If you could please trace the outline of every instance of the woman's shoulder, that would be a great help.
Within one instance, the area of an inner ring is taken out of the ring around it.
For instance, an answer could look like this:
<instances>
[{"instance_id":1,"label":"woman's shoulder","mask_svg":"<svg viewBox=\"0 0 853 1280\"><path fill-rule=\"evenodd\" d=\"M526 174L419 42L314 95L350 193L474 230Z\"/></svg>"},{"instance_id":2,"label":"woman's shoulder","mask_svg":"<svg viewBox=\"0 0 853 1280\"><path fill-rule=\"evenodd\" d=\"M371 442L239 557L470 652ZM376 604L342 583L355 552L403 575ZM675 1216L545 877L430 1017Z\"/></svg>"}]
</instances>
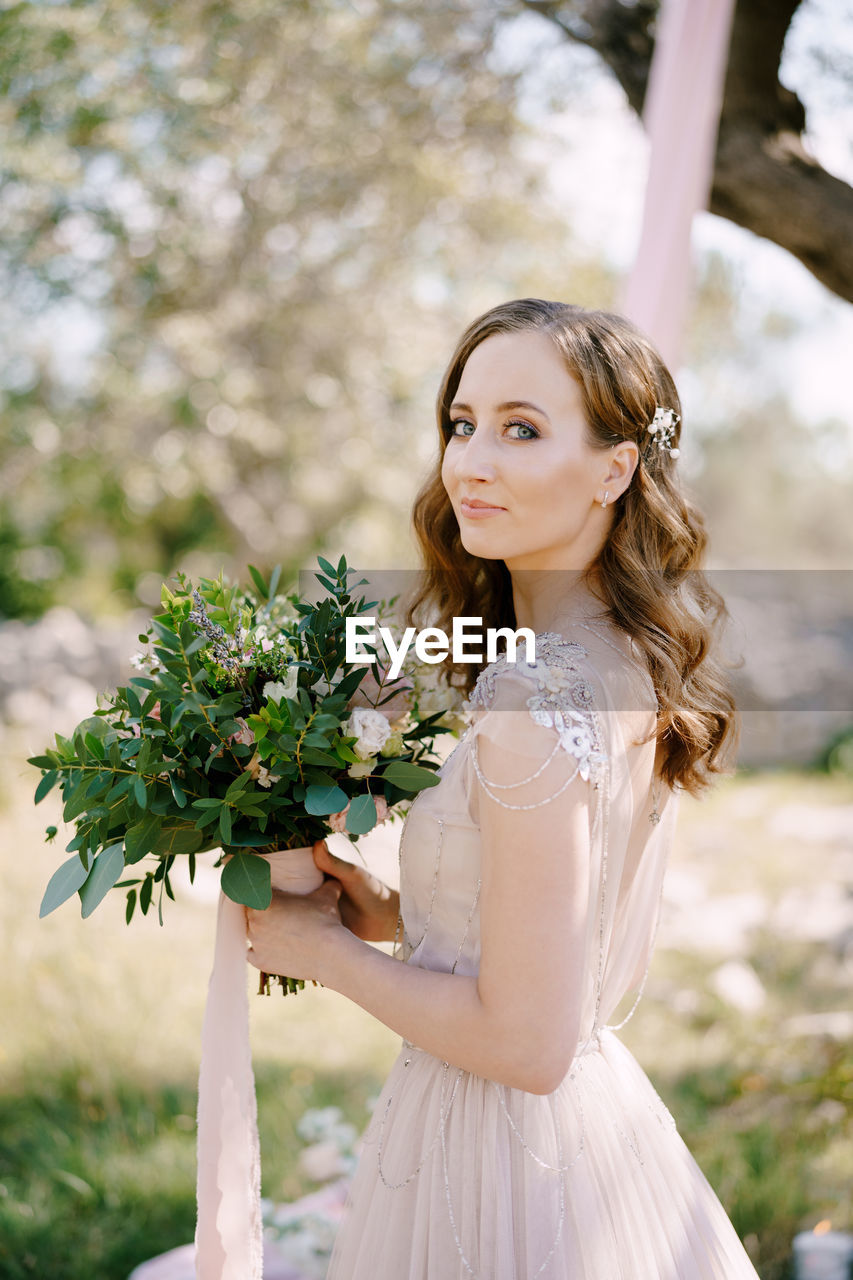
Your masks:
<instances>
[{"instance_id":1,"label":"woman's shoulder","mask_svg":"<svg viewBox=\"0 0 853 1280\"><path fill-rule=\"evenodd\" d=\"M493 724L491 733L502 745L516 752L535 753L534 740L524 724L547 731L541 747L544 755L559 747L578 761L582 778L596 775L606 761L602 732L596 714L599 698L596 688L596 673L590 664L586 647L578 641L549 632L536 635L535 657L520 657L513 662L505 654L482 670L466 707L473 725L488 718Z\"/></svg>"},{"instance_id":2,"label":"woman's shoulder","mask_svg":"<svg viewBox=\"0 0 853 1280\"><path fill-rule=\"evenodd\" d=\"M603 674L588 646L576 638L568 637L556 632L542 632L535 635L535 652L532 656L520 647L516 658L504 654L481 671L468 701L470 709L489 709L538 696L570 704L575 712L588 715L600 705L603 686Z\"/></svg>"}]
</instances>

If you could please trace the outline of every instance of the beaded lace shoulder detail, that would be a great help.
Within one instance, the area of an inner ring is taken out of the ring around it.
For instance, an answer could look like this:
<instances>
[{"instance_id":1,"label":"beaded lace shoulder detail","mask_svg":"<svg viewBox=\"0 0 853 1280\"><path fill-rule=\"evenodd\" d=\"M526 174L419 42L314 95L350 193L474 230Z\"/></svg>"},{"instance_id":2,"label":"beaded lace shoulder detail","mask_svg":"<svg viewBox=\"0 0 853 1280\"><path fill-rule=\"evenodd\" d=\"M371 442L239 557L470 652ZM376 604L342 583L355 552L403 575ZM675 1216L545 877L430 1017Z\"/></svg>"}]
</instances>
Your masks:
<instances>
[{"instance_id":1,"label":"beaded lace shoulder detail","mask_svg":"<svg viewBox=\"0 0 853 1280\"><path fill-rule=\"evenodd\" d=\"M607 761L596 711L593 686L585 675L584 663L588 656L586 648L576 641L568 641L557 633L547 632L536 636L536 661L509 663L504 655L481 672L466 706L468 715L474 720L479 710L488 710L494 702L497 682L505 671L513 671L530 680L536 689L527 700L527 708L535 723L555 730L558 740L555 750L561 748L576 759L580 776L598 787Z\"/></svg>"}]
</instances>

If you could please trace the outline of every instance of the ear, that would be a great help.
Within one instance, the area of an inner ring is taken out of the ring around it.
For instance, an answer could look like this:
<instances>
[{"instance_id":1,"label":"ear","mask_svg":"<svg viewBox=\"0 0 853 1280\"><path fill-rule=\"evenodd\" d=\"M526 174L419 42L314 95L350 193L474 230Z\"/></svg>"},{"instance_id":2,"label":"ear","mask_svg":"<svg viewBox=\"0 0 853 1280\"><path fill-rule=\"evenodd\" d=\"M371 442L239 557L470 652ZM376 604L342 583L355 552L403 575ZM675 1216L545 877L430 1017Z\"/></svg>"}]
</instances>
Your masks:
<instances>
[{"instance_id":1,"label":"ear","mask_svg":"<svg viewBox=\"0 0 853 1280\"><path fill-rule=\"evenodd\" d=\"M625 439L614 446L607 459L606 469L601 478L601 493L598 499L599 503L607 490L611 502L622 495L628 487L639 462L639 450L635 442Z\"/></svg>"}]
</instances>

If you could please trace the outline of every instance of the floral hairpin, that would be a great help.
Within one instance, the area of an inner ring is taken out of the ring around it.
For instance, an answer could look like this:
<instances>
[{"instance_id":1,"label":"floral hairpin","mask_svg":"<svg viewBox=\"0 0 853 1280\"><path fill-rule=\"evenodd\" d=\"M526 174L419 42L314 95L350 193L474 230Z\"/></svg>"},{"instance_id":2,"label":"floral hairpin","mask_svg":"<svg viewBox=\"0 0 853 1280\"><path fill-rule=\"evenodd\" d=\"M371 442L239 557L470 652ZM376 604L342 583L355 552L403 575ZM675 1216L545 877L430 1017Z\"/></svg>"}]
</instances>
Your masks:
<instances>
[{"instance_id":1,"label":"floral hairpin","mask_svg":"<svg viewBox=\"0 0 853 1280\"><path fill-rule=\"evenodd\" d=\"M675 429L680 421L680 415L671 409L667 409L657 406L652 420L648 425L647 429L660 450L668 452L670 457L674 459L679 456L680 450L672 445L675 435Z\"/></svg>"}]
</instances>

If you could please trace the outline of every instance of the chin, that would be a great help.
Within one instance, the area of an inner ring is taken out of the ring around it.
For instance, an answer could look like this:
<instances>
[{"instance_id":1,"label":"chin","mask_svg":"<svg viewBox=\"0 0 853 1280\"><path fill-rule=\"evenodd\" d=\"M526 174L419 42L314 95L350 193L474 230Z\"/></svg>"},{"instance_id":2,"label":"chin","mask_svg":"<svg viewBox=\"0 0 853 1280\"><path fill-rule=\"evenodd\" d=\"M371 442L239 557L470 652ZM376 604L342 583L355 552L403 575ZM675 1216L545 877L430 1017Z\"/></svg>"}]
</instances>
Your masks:
<instances>
[{"instance_id":1,"label":"chin","mask_svg":"<svg viewBox=\"0 0 853 1280\"><path fill-rule=\"evenodd\" d=\"M509 548L503 548L492 539L486 537L462 533L460 535L463 547L471 555L481 559L490 560L504 560L505 556L512 553Z\"/></svg>"}]
</instances>

